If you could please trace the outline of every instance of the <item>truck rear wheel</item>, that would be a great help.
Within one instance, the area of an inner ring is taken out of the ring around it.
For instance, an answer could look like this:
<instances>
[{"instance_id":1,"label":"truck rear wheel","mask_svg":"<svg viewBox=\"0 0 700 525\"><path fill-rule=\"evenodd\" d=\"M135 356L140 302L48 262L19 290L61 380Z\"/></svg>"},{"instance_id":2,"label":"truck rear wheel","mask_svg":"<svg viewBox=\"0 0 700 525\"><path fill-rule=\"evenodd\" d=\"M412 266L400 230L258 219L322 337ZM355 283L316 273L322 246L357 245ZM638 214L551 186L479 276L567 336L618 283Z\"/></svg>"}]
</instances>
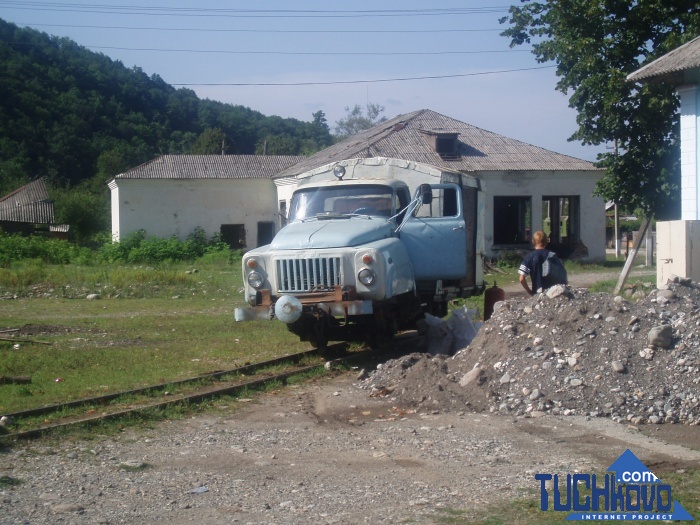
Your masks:
<instances>
[{"instance_id":1,"label":"truck rear wheel","mask_svg":"<svg viewBox=\"0 0 700 525\"><path fill-rule=\"evenodd\" d=\"M440 301L430 300L426 305L426 312L434 316L439 318L443 318L447 315L448 311L448 305L447 301Z\"/></svg>"}]
</instances>

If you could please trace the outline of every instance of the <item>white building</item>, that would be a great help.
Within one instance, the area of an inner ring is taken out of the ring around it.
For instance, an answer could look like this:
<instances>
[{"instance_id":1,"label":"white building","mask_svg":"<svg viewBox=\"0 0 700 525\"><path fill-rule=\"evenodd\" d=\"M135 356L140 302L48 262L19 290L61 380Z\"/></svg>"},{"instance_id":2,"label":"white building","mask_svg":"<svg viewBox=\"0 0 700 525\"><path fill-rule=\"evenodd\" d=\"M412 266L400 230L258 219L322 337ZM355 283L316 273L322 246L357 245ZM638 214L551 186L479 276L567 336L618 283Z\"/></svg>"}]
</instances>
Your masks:
<instances>
[{"instance_id":1,"label":"white building","mask_svg":"<svg viewBox=\"0 0 700 525\"><path fill-rule=\"evenodd\" d=\"M700 280L700 36L696 38L634 72L626 78L630 81L665 81L675 85L680 99L681 177L681 220L657 222L657 286L664 285L672 275L689 278L696 282Z\"/></svg>"},{"instance_id":2,"label":"white building","mask_svg":"<svg viewBox=\"0 0 700 525\"><path fill-rule=\"evenodd\" d=\"M252 248L269 243L278 229L277 192L271 176L300 161L302 157L290 156L235 155L164 155L116 176L108 184L111 191L112 233L114 240L118 241L134 231L144 230L148 236L165 237L175 236L184 241L196 228L202 228L210 238L218 233L233 248Z\"/></svg>"}]
</instances>

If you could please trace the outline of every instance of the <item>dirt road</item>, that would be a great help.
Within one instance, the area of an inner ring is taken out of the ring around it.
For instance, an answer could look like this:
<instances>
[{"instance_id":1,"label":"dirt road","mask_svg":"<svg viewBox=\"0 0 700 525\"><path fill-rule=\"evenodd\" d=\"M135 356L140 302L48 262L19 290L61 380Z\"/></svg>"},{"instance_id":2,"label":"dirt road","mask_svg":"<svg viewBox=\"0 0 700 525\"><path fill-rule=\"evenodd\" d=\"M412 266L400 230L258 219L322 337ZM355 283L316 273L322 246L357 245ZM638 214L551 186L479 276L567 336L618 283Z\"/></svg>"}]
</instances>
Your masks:
<instances>
[{"instance_id":1,"label":"dirt road","mask_svg":"<svg viewBox=\"0 0 700 525\"><path fill-rule=\"evenodd\" d=\"M666 442L663 427L646 436L638 430L603 419L545 417L519 418L484 413L427 411L396 406L390 397L375 398L357 387L352 373L266 396L258 401L218 407L211 414L159 424L151 430L125 432L116 438L97 437L90 442L33 443L4 451L0 476L18 483L0 489L2 523L33 523L112 524L116 523L301 524L420 523L433 523L449 508L474 514L505 499L531 497L537 502L535 474L602 471L628 447L661 478L666 471L700 466L698 427L693 427L695 448Z\"/></svg>"}]
</instances>

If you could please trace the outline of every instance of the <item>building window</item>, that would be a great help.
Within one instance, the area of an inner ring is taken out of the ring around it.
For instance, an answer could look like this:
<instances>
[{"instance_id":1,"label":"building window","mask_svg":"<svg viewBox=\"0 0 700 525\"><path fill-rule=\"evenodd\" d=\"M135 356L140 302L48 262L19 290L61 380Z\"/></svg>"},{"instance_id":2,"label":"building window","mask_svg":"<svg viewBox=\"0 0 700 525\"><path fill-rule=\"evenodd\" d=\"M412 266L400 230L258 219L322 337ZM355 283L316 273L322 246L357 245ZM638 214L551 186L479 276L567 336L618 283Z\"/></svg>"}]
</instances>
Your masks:
<instances>
[{"instance_id":1,"label":"building window","mask_svg":"<svg viewBox=\"0 0 700 525\"><path fill-rule=\"evenodd\" d=\"M560 255L565 256L575 246L580 242L580 198L577 196L544 196L542 202L543 230L547 233L552 246Z\"/></svg>"},{"instance_id":2,"label":"building window","mask_svg":"<svg viewBox=\"0 0 700 525\"><path fill-rule=\"evenodd\" d=\"M279 203L279 208L280 227L284 227L287 223L287 201L285 200L280 200Z\"/></svg>"},{"instance_id":3,"label":"building window","mask_svg":"<svg viewBox=\"0 0 700 525\"><path fill-rule=\"evenodd\" d=\"M526 244L530 242L531 238L531 197L508 196L502 197L496 196L494 199L493 214L494 220L494 244Z\"/></svg>"},{"instance_id":4,"label":"building window","mask_svg":"<svg viewBox=\"0 0 700 525\"><path fill-rule=\"evenodd\" d=\"M220 228L222 241L228 244L231 249L242 249L246 247L246 233L244 225L240 224L222 224Z\"/></svg>"}]
</instances>

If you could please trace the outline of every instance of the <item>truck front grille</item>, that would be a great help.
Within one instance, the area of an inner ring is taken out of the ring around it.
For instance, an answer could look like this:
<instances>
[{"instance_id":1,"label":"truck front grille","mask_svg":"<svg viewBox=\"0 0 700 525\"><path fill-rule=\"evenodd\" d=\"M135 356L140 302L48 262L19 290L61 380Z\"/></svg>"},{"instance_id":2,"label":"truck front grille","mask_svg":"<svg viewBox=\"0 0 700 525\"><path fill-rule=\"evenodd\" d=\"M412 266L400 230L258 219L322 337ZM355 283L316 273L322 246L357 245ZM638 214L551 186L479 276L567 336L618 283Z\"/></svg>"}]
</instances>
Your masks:
<instances>
[{"instance_id":1,"label":"truck front grille","mask_svg":"<svg viewBox=\"0 0 700 525\"><path fill-rule=\"evenodd\" d=\"M330 258L290 259L276 260L277 281L279 292L308 292L316 288L330 288L341 283L339 256Z\"/></svg>"}]
</instances>

